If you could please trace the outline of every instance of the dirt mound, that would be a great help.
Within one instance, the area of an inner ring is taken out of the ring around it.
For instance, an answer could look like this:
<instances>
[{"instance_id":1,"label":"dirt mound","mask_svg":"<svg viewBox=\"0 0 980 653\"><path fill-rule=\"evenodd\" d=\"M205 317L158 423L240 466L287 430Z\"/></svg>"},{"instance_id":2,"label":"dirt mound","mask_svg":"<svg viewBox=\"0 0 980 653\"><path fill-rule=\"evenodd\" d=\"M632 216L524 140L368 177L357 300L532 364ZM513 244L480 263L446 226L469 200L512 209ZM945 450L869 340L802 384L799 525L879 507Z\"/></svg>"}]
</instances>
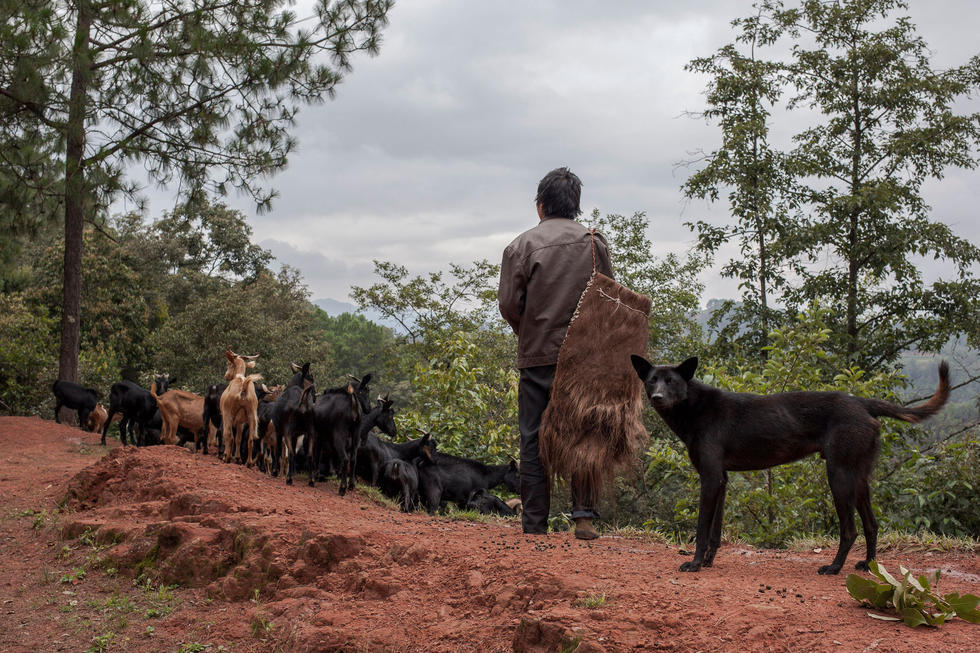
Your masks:
<instances>
[{"instance_id":1,"label":"dirt mound","mask_svg":"<svg viewBox=\"0 0 980 653\"><path fill-rule=\"evenodd\" d=\"M844 577L817 576L829 553L793 553L723 547L713 569L682 575L678 550L649 540L606 537L591 543L576 542L565 533L531 537L521 534L517 522L477 523L403 514L356 493L339 498L334 484L287 486L258 472L174 447L102 448L94 435L34 419L2 418L0 440L5 445L0 472L0 491L10 501L0 526L0 650L36 651L39 644L54 650L195 650L195 645L249 650L550 651L700 650L915 651L976 651L977 626L955 621L938 630L916 630L871 619L844 590ZM886 553L882 563L925 571L940 566L946 571L942 591L979 592L980 572L975 555L920 551Z\"/></svg>"}]
</instances>

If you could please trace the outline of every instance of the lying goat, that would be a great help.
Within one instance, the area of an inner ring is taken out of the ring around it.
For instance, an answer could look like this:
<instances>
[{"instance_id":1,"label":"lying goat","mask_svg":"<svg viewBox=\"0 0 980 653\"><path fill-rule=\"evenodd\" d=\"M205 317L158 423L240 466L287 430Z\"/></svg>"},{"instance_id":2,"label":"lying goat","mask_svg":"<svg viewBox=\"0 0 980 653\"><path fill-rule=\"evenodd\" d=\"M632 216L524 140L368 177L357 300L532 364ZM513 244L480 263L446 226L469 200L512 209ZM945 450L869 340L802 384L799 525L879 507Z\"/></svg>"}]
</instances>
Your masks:
<instances>
[{"instance_id":1,"label":"lying goat","mask_svg":"<svg viewBox=\"0 0 980 653\"><path fill-rule=\"evenodd\" d=\"M429 513L433 514L449 501L454 502L458 507L465 509L473 493L481 490L488 490L504 484L509 491L517 493L519 489L519 471L515 461L506 464L494 465L487 465L478 461L437 452L433 463L419 465L421 501Z\"/></svg>"},{"instance_id":2,"label":"lying goat","mask_svg":"<svg viewBox=\"0 0 980 653\"><path fill-rule=\"evenodd\" d=\"M498 497L485 489L481 488L472 493L466 505L467 509L475 511L485 515L494 514L502 516L517 516L516 511Z\"/></svg>"}]
</instances>

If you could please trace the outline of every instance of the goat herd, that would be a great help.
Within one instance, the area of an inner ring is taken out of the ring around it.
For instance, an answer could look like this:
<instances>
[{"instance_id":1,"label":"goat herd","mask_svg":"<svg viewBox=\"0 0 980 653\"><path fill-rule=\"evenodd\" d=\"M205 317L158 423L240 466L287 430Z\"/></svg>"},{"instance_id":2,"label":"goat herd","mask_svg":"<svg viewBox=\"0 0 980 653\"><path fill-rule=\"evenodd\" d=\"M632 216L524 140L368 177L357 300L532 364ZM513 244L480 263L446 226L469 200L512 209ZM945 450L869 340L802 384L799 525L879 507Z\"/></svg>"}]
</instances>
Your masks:
<instances>
[{"instance_id":1,"label":"goat herd","mask_svg":"<svg viewBox=\"0 0 980 653\"><path fill-rule=\"evenodd\" d=\"M121 443L142 446L158 443L183 446L193 439L195 449L207 455L209 435L216 435L219 458L257 467L275 477L283 473L289 486L297 466L306 468L310 484L336 473L341 495L354 488L357 476L381 490L386 496L399 499L402 510L409 512L419 505L432 514L448 502L486 514L515 515L514 507L488 491L501 485L516 493L519 483L517 463L490 465L436 451L436 442L425 432L420 438L400 443L386 441L371 433L375 427L392 438L396 436L393 401L379 395L372 406L369 392L371 374L317 394L309 362L301 366L290 363L293 375L288 384L267 388L259 374L246 374L258 356L241 356L227 349L226 383L211 385L203 396L169 387L175 380L166 375L157 376L149 391L126 379L111 385L108 411L98 402L99 392L64 380L53 383L56 422L61 407L77 410L81 427L100 433L104 445L109 427L118 418Z\"/></svg>"}]
</instances>

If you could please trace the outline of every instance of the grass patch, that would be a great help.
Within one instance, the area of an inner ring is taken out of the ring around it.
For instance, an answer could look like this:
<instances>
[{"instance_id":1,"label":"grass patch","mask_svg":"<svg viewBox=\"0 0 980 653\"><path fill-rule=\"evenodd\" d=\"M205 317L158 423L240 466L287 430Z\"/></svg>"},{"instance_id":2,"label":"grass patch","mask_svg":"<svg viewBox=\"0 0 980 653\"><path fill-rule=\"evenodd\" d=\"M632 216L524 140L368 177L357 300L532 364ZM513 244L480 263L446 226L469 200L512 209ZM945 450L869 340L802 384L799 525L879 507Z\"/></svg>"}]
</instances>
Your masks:
<instances>
[{"instance_id":1,"label":"grass patch","mask_svg":"<svg viewBox=\"0 0 980 653\"><path fill-rule=\"evenodd\" d=\"M442 515L448 519L455 521L463 521L483 523L495 523L499 524L508 523L512 523L517 517L508 517L492 514L485 515L475 510L468 509L466 510L460 509L450 502L446 507Z\"/></svg>"},{"instance_id":2,"label":"grass patch","mask_svg":"<svg viewBox=\"0 0 980 653\"><path fill-rule=\"evenodd\" d=\"M658 530L632 526L623 526L602 531L603 535L634 539L668 545L674 545L678 544L677 538Z\"/></svg>"},{"instance_id":3,"label":"grass patch","mask_svg":"<svg viewBox=\"0 0 980 653\"><path fill-rule=\"evenodd\" d=\"M400 508L400 503L386 496L376 487L363 484L357 485L357 493L366 499L380 506L396 510Z\"/></svg>"},{"instance_id":4,"label":"grass patch","mask_svg":"<svg viewBox=\"0 0 980 653\"><path fill-rule=\"evenodd\" d=\"M980 540L967 537L952 537L929 532L911 533L896 531L880 532L877 547L877 551L921 551L975 553L980 553ZM787 545L787 549L800 552L811 551L817 548L834 551L840 542L838 536L820 535L811 535L791 540ZM854 550L863 550L865 546L864 536L859 536L854 544Z\"/></svg>"},{"instance_id":5,"label":"grass patch","mask_svg":"<svg viewBox=\"0 0 980 653\"><path fill-rule=\"evenodd\" d=\"M604 592L600 594L590 594L583 597L576 601L577 606L589 609L597 609L607 606L607 596Z\"/></svg>"}]
</instances>

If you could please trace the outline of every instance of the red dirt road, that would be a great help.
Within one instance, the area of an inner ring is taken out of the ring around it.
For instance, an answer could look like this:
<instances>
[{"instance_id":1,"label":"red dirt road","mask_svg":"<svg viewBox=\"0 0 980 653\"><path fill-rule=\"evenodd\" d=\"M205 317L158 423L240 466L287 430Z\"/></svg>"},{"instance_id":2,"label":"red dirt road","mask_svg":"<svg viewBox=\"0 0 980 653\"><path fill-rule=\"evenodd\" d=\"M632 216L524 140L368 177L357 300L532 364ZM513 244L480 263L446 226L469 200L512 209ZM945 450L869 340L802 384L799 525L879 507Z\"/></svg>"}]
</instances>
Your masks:
<instances>
[{"instance_id":1,"label":"red dirt road","mask_svg":"<svg viewBox=\"0 0 980 653\"><path fill-rule=\"evenodd\" d=\"M357 494L337 497L335 484L285 486L284 481L175 447L103 448L93 434L34 418L0 418L0 651L484 651L904 651L980 651L980 627L956 620L934 630L875 620L845 592L845 574L830 578L815 573L833 554L722 548L712 568L693 575L676 571L683 558L677 549L647 540L606 537L588 545L561 533L531 538L521 534L517 522L473 523L398 512ZM976 555L923 551L884 551L880 561L889 569L944 570L940 591L980 593L980 565Z\"/></svg>"}]
</instances>

